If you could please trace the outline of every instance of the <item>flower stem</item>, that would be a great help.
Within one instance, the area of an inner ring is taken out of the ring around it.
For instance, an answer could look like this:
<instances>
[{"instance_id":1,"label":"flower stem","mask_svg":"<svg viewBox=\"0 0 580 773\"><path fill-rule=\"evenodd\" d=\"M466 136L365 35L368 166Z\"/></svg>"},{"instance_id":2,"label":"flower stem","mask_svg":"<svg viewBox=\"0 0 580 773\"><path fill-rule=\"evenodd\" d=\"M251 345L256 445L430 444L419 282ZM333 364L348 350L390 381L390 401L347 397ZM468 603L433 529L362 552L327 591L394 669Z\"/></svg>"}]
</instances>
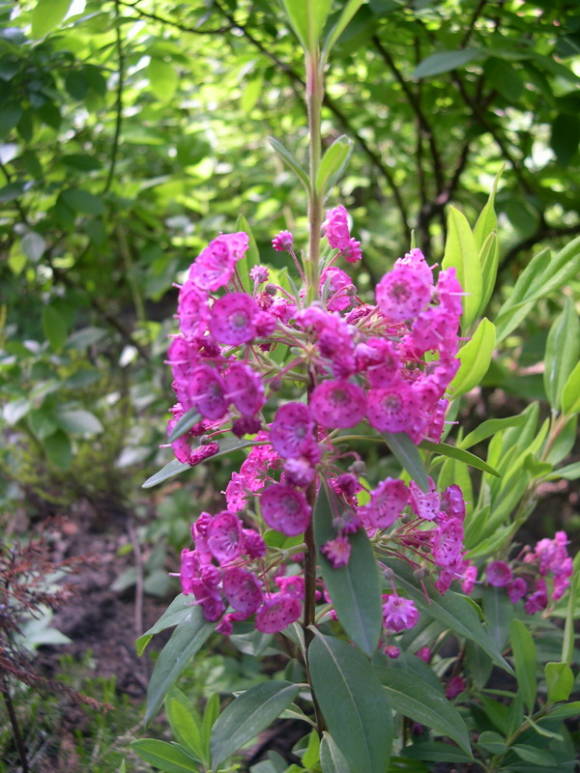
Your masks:
<instances>
[{"instance_id":1,"label":"flower stem","mask_svg":"<svg viewBox=\"0 0 580 773\"><path fill-rule=\"evenodd\" d=\"M306 52L305 62L307 79L306 94L306 101L308 114L310 187L308 207L309 233L309 241L308 258L306 262L305 269L307 283L307 304L318 298L319 290L320 264L320 238L322 219L323 200L316 186L316 178L320 164L321 152L321 108L324 90L319 50L315 52Z\"/></svg>"}]
</instances>

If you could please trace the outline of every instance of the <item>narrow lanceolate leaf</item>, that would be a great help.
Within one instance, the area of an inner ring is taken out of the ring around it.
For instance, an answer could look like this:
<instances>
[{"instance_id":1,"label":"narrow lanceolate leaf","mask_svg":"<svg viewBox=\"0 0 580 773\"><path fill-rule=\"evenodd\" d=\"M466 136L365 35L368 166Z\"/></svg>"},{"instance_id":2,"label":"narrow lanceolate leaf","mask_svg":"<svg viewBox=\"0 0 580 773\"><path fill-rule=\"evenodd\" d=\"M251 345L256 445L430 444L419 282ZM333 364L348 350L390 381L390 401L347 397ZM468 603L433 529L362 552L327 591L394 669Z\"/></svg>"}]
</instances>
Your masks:
<instances>
[{"instance_id":1,"label":"narrow lanceolate leaf","mask_svg":"<svg viewBox=\"0 0 580 773\"><path fill-rule=\"evenodd\" d=\"M544 382L545 391L553 410L558 410L561 403L562 393L567 380L577 363L580 350L580 321L576 312L574 303L571 298L567 298L563 312L554 322L548 335L545 357Z\"/></svg>"},{"instance_id":2,"label":"narrow lanceolate leaf","mask_svg":"<svg viewBox=\"0 0 580 773\"><path fill-rule=\"evenodd\" d=\"M458 447L443 443L434 443L425 439L420 446L423 449L451 458L456 459L472 467L489 473L500 478L500 474L497 470L475 455Z\"/></svg>"},{"instance_id":3,"label":"narrow lanceolate leaf","mask_svg":"<svg viewBox=\"0 0 580 773\"><path fill-rule=\"evenodd\" d=\"M151 764L156 768L167 773L198 773L199 768L196 760L185 751L180 745L154 739L148 739L147 738L137 740L131 743L131 747L142 759Z\"/></svg>"},{"instance_id":4,"label":"narrow lanceolate leaf","mask_svg":"<svg viewBox=\"0 0 580 773\"><path fill-rule=\"evenodd\" d=\"M498 419L492 419L486 420L459 442L460 447L466 449L476 445L486 439L493 436L507 428L519 426L523 425L526 421L526 416L522 413L515 416Z\"/></svg>"},{"instance_id":5,"label":"narrow lanceolate leaf","mask_svg":"<svg viewBox=\"0 0 580 773\"><path fill-rule=\"evenodd\" d=\"M353 17L364 1L365 0L349 0L344 6L341 14L338 20L328 34L324 43L323 50L323 59L326 59L340 36L346 28Z\"/></svg>"},{"instance_id":6,"label":"narrow lanceolate leaf","mask_svg":"<svg viewBox=\"0 0 580 773\"><path fill-rule=\"evenodd\" d=\"M536 673L536 647L531 633L521 620L513 619L510 628L510 640L515 663L515 668L518 685L518 692L522 697L527 709L531 714L534 706L537 686Z\"/></svg>"},{"instance_id":7,"label":"narrow lanceolate leaf","mask_svg":"<svg viewBox=\"0 0 580 773\"><path fill-rule=\"evenodd\" d=\"M196 607L192 598L180 593L171 603L159 619L144 633L136 640L135 645L137 653L140 657L154 635L168 628L173 627L179 624L193 619Z\"/></svg>"},{"instance_id":8,"label":"narrow lanceolate leaf","mask_svg":"<svg viewBox=\"0 0 580 773\"><path fill-rule=\"evenodd\" d=\"M408 597L414 601L422 613L436 620L459 635L472 641L489 655L498 666L511 673L511 668L502 655L496 644L483 626L479 617L471 602L459 594L449 590L443 597L426 577L420 584L410 568L401 561L385 556L384 560L388 567L394 571L397 583L404 595Z\"/></svg>"},{"instance_id":9,"label":"narrow lanceolate leaf","mask_svg":"<svg viewBox=\"0 0 580 773\"><path fill-rule=\"evenodd\" d=\"M376 561L368 538L362 529L350 537L351 547L351 557L346 567L334 568L320 552L320 548L328 541L338 536L333 525L333 507L337 507L334 496L325 483L320 488L314 514L314 533L321 573L340 621L349 637L370 656L376 648L382 624L379 575Z\"/></svg>"},{"instance_id":10,"label":"narrow lanceolate leaf","mask_svg":"<svg viewBox=\"0 0 580 773\"><path fill-rule=\"evenodd\" d=\"M449 385L448 390L454 398L461 396L480 383L489 368L496 342L496 332L494 324L484 317L480 322L470 341L460 348L457 356L461 364L455 376Z\"/></svg>"},{"instance_id":11,"label":"narrow lanceolate leaf","mask_svg":"<svg viewBox=\"0 0 580 773\"><path fill-rule=\"evenodd\" d=\"M204 760L204 753L200 729L199 718L186 695L174 688L174 694L168 695L164 702L165 713L170 725L173 737L198 760L203 761L209 766L209 760Z\"/></svg>"},{"instance_id":12,"label":"narrow lanceolate leaf","mask_svg":"<svg viewBox=\"0 0 580 773\"><path fill-rule=\"evenodd\" d=\"M192 619L178 625L157 659L148 687L146 707L145 722L149 722L157 712L167 692L171 688L190 660L205 642L213 630L214 626L205 620L199 607L194 607Z\"/></svg>"},{"instance_id":13,"label":"narrow lanceolate leaf","mask_svg":"<svg viewBox=\"0 0 580 773\"><path fill-rule=\"evenodd\" d=\"M420 79L447 72L461 67L473 60L482 57L483 52L479 49L469 47L454 51L444 51L431 55L422 61L416 68L412 74L413 78Z\"/></svg>"},{"instance_id":14,"label":"narrow lanceolate leaf","mask_svg":"<svg viewBox=\"0 0 580 773\"><path fill-rule=\"evenodd\" d=\"M352 771L363 771L367 773L382 773L386 770L391 743L392 727L391 711L387 697L371 664L364 654L344 641L317 634L310 646L308 654L313 687L326 724L334 741L346 759Z\"/></svg>"},{"instance_id":15,"label":"narrow lanceolate leaf","mask_svg":"<svg viewBox=\"0 0 580 773\"><path fill-rule=\"evenodd\" d=\"M271 681L254 686L233 701L218 718L213 728L211 741L212 767L216 769L230 756L261 732L287 708L299 692L299 686L283 681Z\"/></svg>"},{"instance_id":16,"label":"narrow lanceolate leaf","mask_svg":"<svg viewBox=\"0 0 580 773\"><path fill-rule=\"evenodd\" d=\"M326 151L320 164L316 178L316 189L322 196L327 192L338 179L345 167L353 147L353 141L345 135L340 135Z\"/></svg>"},{"instance_id":17,"label":"narrow lanceolate leaf","mask_svg":"<svg viewBox=\"0 0 580 773\"><path fill-rule=\"evenodd\" d=\"M480 249L479 256L479 260L482 272L482 295L480 307L477 316L480 316L485 311L493 292L496 281L499 262L499 242L497 233L493 232L488 237Z\"/></svg>"},{"instance_id":18,"label":"narrow lanceolate leaf","mask_svg":"<svg viewBox=\"0 0 580 773\"><path fill-rule=\"evenodd\" d=\"M152 488L167 480L180 474L186 470L191 469L191 465L182 463L175 459L173 459L157 472L151 476L142 484L142 488Z\"/></svg>"},{"instance_id":19,"label":"narrow lanceolate leaf","mask_svg":"<svg viewBox=\"0 0 580 773\"><path fill-rule=\"evenodd\" d=\"M410 674L390 662L384 654L378 653L374 659L374 665L381 682L386 689L392 707L401 714L434 730L436 735L446 736L454 740L466 753L470 755L470 746L468 730L463 719L455 707L439 692L433 689L432 685L419 679L416 674Z\"/></svg>"},{"instance_id":20,"label":"narrow lanceolate leaf","mask_svg":"<svg viewBox=\"0 0 580 773\"><path fill-rule=\"evenodd\" d=\"M418 484L423 491L429 491L429 486L428 476L419 452L417 447L406 433L384 433L385 441L392 453L414 481Z\"/></svg>"},{"instance_id":21,"label":"narrow lanceolate leaf","mask_svg":"<svg viewBox=\"0 0 580 773\"><path fill-rule=\"evenodd\" d=\"M568 377L563 387L561 395L561 408L563 413L570 415L580 412L580 362L578 362Z\"/></svg>"},{"instance_id":22,"label":"narrow lanceolate leaf","mask_svg":"<svg viewBox=\"0 0 580 773\"><path fill-rule=\"evenodd\" d=\"M172 443L180 437L185 434L196 424L202 419L201 414L194 408L185 413L176 423L170 436L169 437L169 442Z\"/></svg>"},{"instance_id":23,"label":"narrow lanceolate leaf","mask_svg":"<svg viewBox=\"0 0 580 773\"><path fill-rule=\"evenodd\" d=\"M310 190L310 182L307 174L293 155L285 146L276 139L269 136L268 141L273 149L281 159L296 175L305 188L307 192Z\"/></svg>"},{"instance_id":24,"label":"narrow lanceolate leaf","mask_svg":"<svg viewBox=\"0 0 580 773\"><path fill-rule=\"evenodd\" d=\"M467 330L475 319L481 304L482 294L482 272L479 257L479 253L472 230L466 218L460 211L453 207L449 207L448 216L448 232L442 264L443 268L455 267L458 279L465 293L463 304L462 329Z\"/></svg>"}]
</instances>

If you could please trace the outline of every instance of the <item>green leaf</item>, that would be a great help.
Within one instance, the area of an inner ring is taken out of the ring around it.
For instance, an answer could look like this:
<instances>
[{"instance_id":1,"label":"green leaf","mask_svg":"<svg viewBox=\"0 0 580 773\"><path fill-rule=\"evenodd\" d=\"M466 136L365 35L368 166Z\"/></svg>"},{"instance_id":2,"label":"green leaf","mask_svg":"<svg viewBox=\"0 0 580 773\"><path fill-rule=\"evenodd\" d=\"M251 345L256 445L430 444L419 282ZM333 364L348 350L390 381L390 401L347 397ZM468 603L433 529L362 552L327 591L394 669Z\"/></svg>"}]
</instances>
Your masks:
<instances>
[{"instance_id":1,"label":"green leaf","mask_svg":"<svg viewBox=\"0 0 580 773\"><path fill-rule=\"evenodd\" d=\"M74 211L82 214L97 215L104 213L104 204L101 198L85 190L77 188L69 188L61 194L63 201Z\"/></svg>"},{"instance_id":2,"label":"green leaf","mask_svg":"<svg viewBox=\"0 0 580 773\"><path fill-rule=\"evenodd\" d=\"M21 419L28 414L32 407L32 403L26 398L19 398L6 404L5 403L3 410L3 415L4 419L9 425L13 426Z\"/></svg>"},{"instance_id":3,"label":"green leaf","mask_svg":"<svg viewBox=\"0 0 580 773\"><path fill-rule=\"evenodd\" d=\"M186 696L177 691L174 695L167 696L164 703L165 709L165 713L169 722L173 735L182 746L191 751L196 758L201 761L203 760L203 748L198 718L188 705Z\"/></svg>"},{"instance_id":4,"label":"green leaf","mask_svg":"<svg viewBox=\"0 0 580 773\"><path fill-rule=\"evenodd\" d=\"M565 384L577 362L580 351L580 321L576 312L574 303L571 298L567 298L562 314L558 316L552 325L547 338L545 358L544 381L544 387L552 409L556 411L561 406L562 392Z\"/></svg>"},{"instance_id":5,"label":"green leaf","mask_svg":"<svg viewBox=\"0 0 580 773\"><path fill-rule=\"evenodd\" d=\"M377 564L369 540L362 529L350 537L351 547L351 556L347 566L335 569L320 552L320 547L337 535L333 525L333 512L337 505L333 493L324 481L320 489L314 512L314 532L321 573L333 602L337 615L347 634L368 655L372 654L376 648L382 624L379 576Z\"/></svg>"},{"instance_id":6,"label":"green leaf","mask_svg":"<svg viewBox=\"0 0 580 773\"><path fill-rule=\"evenodd\" d=\"M39 261L46 249L46 241L41 235L33 231L28 231L23 237L21 242L23 251L28 258L30 260L35 263Z\"/></svg>"},{"instance_id":7,"label":"green leaf","mask_svg":"<svg viewBox=\"0 0 580 773\"><path fill-rule=\"evenodd\" d=\"M510 638L515 664L515 668L518 685L518 693L521 694L528 711L532 712L534 706L537 686L536 681L536 647L531 633L522 621L514 618L510 626Z\"/></svg>"},{"instance_id":8,"label":"green leaf","mask_svg":"<svg viewBox=\"0 0 580 773\"><path fill-rule=\"evenodd\" d=\"M485 731L481 733L477 742L477 746L492 754L504 754L508 749L505 737L494 731Z\"/></svg>"},{"instance_id":9,"label":"green leaf","mask_svg":"<svg viewBox=\"0 0 580 773\"><path fill-rule=\"evenodd\" d=\"M435 691L431 684L421 680L418 674L401 668L398 663L391 663L385 655L378 652L374 659L375 667L393 708L400 713L434 730L435 734L449 737L455 741L466 753L470 755L470 744L468 731L463 719L455 707L444 697L443 692Z\"/></svg>"},{"instance_id":10,"label":"green leaf","mask_svg":"<svg viewBox=\"0 0 580 773\"><path fill-rule=\"evenodd\" d=\"M151 476L142 484L142 488L152 488L167 480L180 474L186 470L191 469L191 465L179 462L176 458L169 462L155 474Z\"/></svg>"},{"instance_id":11,"label":"green leaf","mask_svg":"<svg viewBox=\"0 0 580 773\"><path fill-rule=\"evenodd\" d=\"M42 323L45 336L49 342L52 349L56 351L60 351L67 339L68 333L66 322L53 305L48 305L44 307L42 314Z\"/></svg>"},{"instance_id":12,"label":"green leaf","mask_svg":"<svg viewBox=\"0 0 580 773\"><path fill-rule=\"evenodd\" d=\"M570 373L563 386L561 393L561 406L562 412L569 415L580 412L580 362L578 362Z\"/></svg>"},{"instance_id":13,"label":"green leaf","mask_svg":"<svg viewBox=\"0 0 580 773\"><path fill-rule=\"evenodd\" d=\"M13 129L17 126L22 116L22 109L19 104L13 103L5 102L0 111L0 138L4 138ZM13 183L12 186L8 185L1 189L8 192L12 187L15 191L15 195L11 197L16 198L22 191L20 183ZM9 201L11 198L3 196L0 201Z\"/></svg>"},{"instance_id":14,"label":"green leaf","mask_svg":"<svg viewBox=\"0 0 580 773\"><path fill-rule=\"evenodd\" d=\"M559 164L564 165L568 164L577 152L580 140L580 119L575 115L562 113L556 117L552 124L551 129L550 144Z\"/></svg>"},{"instance_id":15,"label":"green leaf","mask_svg":"<svg viewBox=\"0 0 580 773\"><path fill-rule=\"evenodd\" d=\"M145 738L131 742L131 747L143 760L168 773L199 773L199 768L195 759L188 754L180 745L154 739Z\"/></svg>"},{"instance_id":16,"label":"green leaf","mask_svg":"<svg viewBox=\"0 0 580 773\"><path fill-rule=\"evenodd\" d=\"M462 448L466 449L474 446L509 427L515 427L523 425L526 421L526 415L522 413L515 416L499 419L489 419L480 424L477 428L468 434L463 440L459 441L458 445Z\"/></svg>"},{"instance_id":17,"label":"green leaf","mask_svg":"<svg viewBox=\"0 0 580 773\"><path fill-rule=\"evenodd\" d=\"M420 448L432 452L451 458L456 459L472 467L483 471L500 478L500 474L492 467L475 455L467 451L462 448L444 443L435 443L425 440L421 442Z\"/></svg>"},{"instance_id":18,"label":"green leaf","mask_svg":"<svg viewBox=\"0 0 580 773\"><path fill-rule=\"evenodd\" d=\"M554 479L563 478L569 480L577 480L580 476L580 461L555 470L549 477L549 479Z\"/></svg>"},{"instance_id":19,"label":"green leaf","mask_svg":"<svg viewBox=\"0 0 580 773\"><path fill-rule=\"evenodd\" d=\"M308 744L302 759L302 764L307 768L312 768L319 762L320 756L320 739L317 731L313 730L309 735L308 740Z\"/></svg>"},{"instance_id":20,"label":"green leaf","mask_svg":"<svg viewBox=\"0 0 580 773\"><path fill-rule=\"evenodd\" d=\"M295 173L307 192L310 192L310 182L307 174L289 150L286 149L283 144L273 137L269 137L268 141L272 148L286 165Z\"/></svg>"},{"instance_id":21,"label":"green leaf","mask_svg":"<svg viewBox=\"0 0 580 773\"><path fill-rule=\"evenodd\" d=\"M72 447L68 436L63 432L59 430L45 438L42 443L47 456L50 462L62 469L68 469L72 461Z\"/></svg>"},{"instance_id":22,"label":"green leaf","mask_svg":"<svg viewBox=\"0 0 580 773\"><path fill-rule=\"evenodd\" d=\"M499 263L499 242L497 234L494 232L489 235L479 251L479 260L482 272L482 296L480 306L476 317L481 315L485 310L489 302L494 291Z\"/></svg>"},{"instance_id":23,"label":"green leaf","mask_svg":"<svg viewBox=\"0 0 580 773\"><path fill-rule=\"evenodd\" d=\"M323 60L327 59L336 42L348 25L357 11L365 0L348 0L344 6L340 15L337 21L328 34L324 43L322 56Z\"/></svg>"},{"instance_id":24,"label":"green leaf","mask_svg":"<svg viewBox=\"0 0 580 773\"><path fill-rule=\"evenodd\" d=\"M410 568L401 561L385 556L383 560L394 572L397 584L407 597L413 600L424 614L436 620L459 635L472 641L487 653L498 666L511 673L511 668L504 659L495 643L483 626L472 602L459 594L449 590L443 597L437 590L431 581L424 577L420 584ZM426 590L428 594L428 599L425 595Z\"/></svg>"},{"instance_id":25,"label":"green leaf","mask_svg":"<svg viewBox=\"0 0 580 773\"><path fill-rule=\"evenodd\" d=\"M509 634L511 622L514 616L514 606L509 599L504 589L500 589L492 587L484 587L482 591L482 597L484 613L487 629L496 644L498 651L503 651L507 642Z\"/></svg>"},{"instance_id":26,"label":"green leaf","mask_svg":"<svg viewBox=\"0 0 580 773\"><path fill-rule=\"evenodd\" d=\"M63 406L58 406L56 412L56 421L63 430L71 435L89 437L96 435L104 431L103 426L96 416L88 411L65 405Z\"/></svg>"},{"instance_id":27,"label":"green leaf","mask_svg":"<svg viewBox=\"0 0 580 773\"><path fill-rule=\"evenodd\" d=\"M151 89L157 98L164 102L168 102L173 98L179 81L179 76L174 66L158 58L152 58L146 70Z\"/></svg>"},{"instance_id":28,"label":"green leaf","mask_svg":"<svg viewBox=\"0 0 580 773\"><path fill-rule=\"evenodd\" d=\"M217 768L235 752L256 736L281 714L292 702L299 692L299 686L283 681L269 681L255 686L230 703L217 720L213 728L211 744L212 756L212 767Z\"/></svg>"},{"instance_id":29,"label":"green leaf","mask_svg":"<svg viewBox=\"0 0 580 773\"><path fill-rule=\"evenodd\" d=\"M482 295L482 271L479 259L479 253L473 233L466 218L459 210L451 206L448 210L448 232L442 264L442 268L455 267L458 279L463 289L466 294L463 299L462 329L467 330L475 319L481 305Z\"/></svg>"},{"instance_id":30,"label":"green leaf","mask_svg":"<svg viewBox=\"0 0 580 773\"><path fill-rule=\"evenodd\" d=\"M545 664L545 675L548 691L548 700L552 703L568 700L574 685L574 675L568 663L550 662Z\"/></svg>"},{"instance_id":31,"label":"green leaf","mask_svg":"<svg viewBox=\"0 0 580 773\"><path fill-rule=\"evenodd\" d=\"M145 650L154 635L170 627L176 626L193 618L195 606L191 598L183 594L179 594L171 603L157 621L144 633L136 640L135 645L137 653L140 657Z\"/></svg>"},{"instance_id":32,"label":"green leaf","mask_svg":"<svg viewBox=\"0 0 580 773\"><path fill-rule=\"evenodd\" d=\"M449 385L448 390L452 396L456 398L467 392L480 383L489 368L496 342L496 332L494 324L484 317L480 321L471 339L459 349L457 356L461 364L455 376Z\"/></svg>"},{"instance_id":33,"label":"green leaf","mask_svg":"<svg viewBox=\"0 0 580 773\"><path fill-rule=\"evenodd\" d=\"M171 688L190 660L203 645L213 630L214 626L204 620L200 607L194 607L191 619L178 625L167 643L161 651L156 662L148 687L146 704L145 723L149 722L157 712L167 692Z\"/></svg>"},{"instance_id":34,"label":"green leaf","mask_svg":"<svg viewBox=\"0 0 580 773\"><path fill-rule=\"evenodd\" d=\"M31 33L33 38L37 39L42 37L54 28L59 25L66 15L73 0L39 0L31 14Z\"/></svg>"},{"instance_id":35,"label":"green leaf","mask_svg":"<svg viewBox=\"0 0 580 773\"><path fill-rule=\"evenodd\" d=\"M187 412L177 421L171 434L168 439L168 442L172 443L180 437L185 434L196 424L202 419L201 415L197 409L193 408Z\"/></svg>"},{"instance_id":36,"label":"green leaf","mask_svg":"<svg viewBox=\"0 0 580 773\"><path fill-rule=\"evenodd\" d=\"M456 747L442 742L420 742L404 748L402 752L405 758L419 760L423 760L429 763L443 762L458 763L466 763L471 762L472 758Z\"/></svg>"},{"instance_id":37,"label":"green leaf","mask_svg":"<svg viewBox=\"0 0 580 773\"><path fill-rule=\"evenodd\" d=\"M332 0L282 0L291 24L305 50L313 53L316 49L321 34L332 5Z\"/></svg>"},{"instance_id":38,"label":"green leaf","mask_svg":"<svg viewBox=\"0 0 580 773\"><path fill-rule=\"evenodd\" d=\"M529 745L517 744L510 747L522 760L531 764L543 766L550 766L553 770L557 765L557 761L555 756L547 750Z\"/></svg>"},{"instance_id":39,"label":"green leaf","mask_svg":"<svg viewBox=\"0 0 580 773\"><path fill-rule=\"evenodd\" d=\"M476 48L468 47L454 51L443 51L429 56L418 65L412 74L412 78L420 79L447 72L462 67L471 61L483 58L484 52Z\"/></svg>"},{"instance_id":40,"label":"green leaf","mask_svg":"<svg viewBox=\"0 0 580 773\"><path fill-rule=\"evenodd\" d=\"M338 639L317 634L309 648L308 656L314 692L331 735L353 771L369 773L385 773L391 744L392 728L391 710L384 690L380 684L370 662L360 651L347 643Z\"/></svg>"},{"instance_id":41,"label":"green leaf","mask_svg":"<svg viewBox=\"0 0 580 773\"><path fill-rule=\"evenodd\" d=\"M537 721L554 720L562 720L580 715L580 701L574 701L553 707L546 716Z\"/></svg>"},{"instance_id":42,"label":"green leaf","mask_svg":"<svg viewBox=\"0 0 580 773\"><path fill-rule=\"evenodd\" d=\"M322 773L351 773L351 769L348 764L342 753L334 741L329 733L324 731L320 747L320 760Z\"/></svg>"},{"instance_id":43,"label":"green leaf","mask_svg":"<svg viewBox=\"0 0 580 773\"><path fill-rule=\"evenodd\" d=\"M419 452L417 447L406 433L383 433L384 438L387 445L395 457L410 476L420 487L424 491L429 491L429 485L428 476Z\"/></svg>"},{"instance_id":44,"label":"green leaf","mask_svg":"<svg viewBox=\"0 0 580 773\"><path fill-rule=\"evenodd\" d=\"M345 135L340 135L326 151L321 161L316 178L316 189L319 194L323 195L337 182L345 167L352 152L353 145L353 141Z\"/></svg>"}]
</instances>

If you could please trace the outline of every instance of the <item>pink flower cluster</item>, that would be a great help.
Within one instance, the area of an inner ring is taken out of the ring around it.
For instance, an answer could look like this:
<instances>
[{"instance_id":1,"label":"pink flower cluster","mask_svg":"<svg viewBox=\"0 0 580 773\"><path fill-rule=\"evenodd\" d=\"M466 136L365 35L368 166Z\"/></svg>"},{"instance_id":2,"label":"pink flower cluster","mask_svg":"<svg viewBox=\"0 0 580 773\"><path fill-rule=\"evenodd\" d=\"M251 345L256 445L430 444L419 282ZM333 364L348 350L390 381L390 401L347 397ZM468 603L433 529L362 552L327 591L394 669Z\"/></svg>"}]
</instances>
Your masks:
<instances>
[{"instance_id":1,"label":"pink flower cluster","mask_svg":"<svg viewBox=\"0 0 580 773\"><path fill-rule=\"evenodd\" d=\"M193 466L220 452L222 437L232 433L252 447L239 470L233 473L225 491L227 510L213 517L203 514L194 526L195 549L183 552L181 575L183 591L193 595L209 621L221 620L219 629L227 633L233 622L255 615L258 631L279 630L300 615L299 582L286 583L279 555L266 558L256 552L260 531L268 528L295 539L309 529L313 505L321 479L330 480L336 495L345 505L333 538L321 550L337 569L349 563L351 534L363 526L374 537L406 512L401 525L389 539L399 550L437 567L439 588L444 593L454 577L465 580L463 553L463 500L456 486L440 494L433 488L424 495L416 485L388 479L371 492L369 504L359 508L356 497L363 487L356 474L341 470L341 460L350 455L337 432L365 422L380 433L406 433L418 445L424 438L440 441L447 403L444 393L458 366L457 354L462 291L453 269L439 271L437 279L417 248L398 260L377 286L375 305L363 304L349 275L333 264L340 256L351 263L362 258L360 243L351 237L345 207L328 210L323 232L330 249L323 255L318 293L314 302L305 302L312 294L291 284L277 285L264 265L252 266L248 279L240 275L239 264L249 249L249 236L243 232L219 235L196 257L179 292L177 315L179 330L170 343L167 360L171 369L176 400L167 429L176 458ZM292 233L283 231L273 239L274 250L288 251L297 262ZM385 618L388 631L398 630L394 608ZM188 429L175 439L173 433L186 422ZM393 606L394 595L384 603Z\"/></svg>"},{"instance_id":2,"label":"pink flower cluster","mask_svg":"<svg viewBox=\"0 0 580 773\"><path fill-rule=\"evenodd\" d=\"M573 572L573 562L567 551L568 537L564 531L557 531L553 539L543 539L537 542L533 550L529 547L524 549L523 561L514 560L513 567L505 561L493 561L486 567L486 579L488 584L497 587L505 587L511 602L516 603L523 598L525 611L530 615L548 608L549 600L556 601L560 599L570 585L570 578Z\"/></svg>"}]
</instances>

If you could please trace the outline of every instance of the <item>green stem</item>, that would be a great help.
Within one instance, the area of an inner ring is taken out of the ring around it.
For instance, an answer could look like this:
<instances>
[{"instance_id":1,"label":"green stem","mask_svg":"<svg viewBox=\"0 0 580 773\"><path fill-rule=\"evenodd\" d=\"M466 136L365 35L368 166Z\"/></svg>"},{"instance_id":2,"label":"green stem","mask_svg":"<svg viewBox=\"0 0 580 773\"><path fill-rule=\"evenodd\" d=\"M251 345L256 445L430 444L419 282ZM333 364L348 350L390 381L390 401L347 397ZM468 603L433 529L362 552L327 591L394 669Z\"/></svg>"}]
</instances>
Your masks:
<instances>
[{"instance_id":1,"label":"green stem","mask_svg":"<svg viewBox=\"0 0 580 773\"><path fill-rule=\"evenodd\" d=\"M307 52L305 59L307 79L306 94L306 100L308 115L310 188L308 207L309 233L309 243L308 256L305 267L307 290L307 303L309 304L318 297L319 289L320 265L320 238L323 204L322 197L316 188L316 179L320 163L321 153L321 107L324 95L323 78L319 52Z\"/></svg>"}]
</instances>

